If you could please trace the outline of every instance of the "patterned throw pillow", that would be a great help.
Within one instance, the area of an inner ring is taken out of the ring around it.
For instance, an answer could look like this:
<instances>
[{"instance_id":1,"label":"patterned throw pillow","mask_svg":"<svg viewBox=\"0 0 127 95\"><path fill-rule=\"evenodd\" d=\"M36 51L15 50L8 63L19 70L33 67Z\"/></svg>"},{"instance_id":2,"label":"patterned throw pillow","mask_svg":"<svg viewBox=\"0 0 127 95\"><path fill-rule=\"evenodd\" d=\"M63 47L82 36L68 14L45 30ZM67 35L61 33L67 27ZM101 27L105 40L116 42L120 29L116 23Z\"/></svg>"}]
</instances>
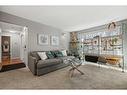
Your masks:
<instances>
[{"instance_id":1,"label":"patterned throw pillow","mask_svg":"<svg viewBox=\"0 0 127 95\"><path fill-rule=\"evenodd\" d=\"M52 51L51 53L56 57L62 57L63 55L61 51Z\"/></svg>"},{"instance_id":2,"label":"patterned throw pillow","mask_svg":"<svg viewBox=\"0 0 127 95\"><path fill-rule=\"evenodd\" d=\"M63 57L63 55L61 51L57 51L56 54L57 57Z\"/></svg>"},{"instance_id":3,"label":"patterned throw pillow","mask_svg":"<svg viewBox=\"0 0 127 95\"><path fill-rule=\"evenodd\" d=\"M54 57L55 58L56 57L55 52L56 51L51 51L51 53Z\"/></svg>"},{"instance_id":4,"label":"patterned throw pillow","mask_svg":"<svg viewBox=\"0 0 127 95\"><path fill-rule=\"evenodd\" d=\"M49 59L54 58L53 54L49 51L47 51L46 54Z\"/></svg>"},{"instance_id":5,"label":"patterned throw pillow","mask_svg":"<svg viewBox=\"0 0 127 95\"><path fill-rule=\"evenodd\" d=\"M37 52L41 59L42 60L46 60L47 58L46 52Z\"/></svg>"}]
</instances>

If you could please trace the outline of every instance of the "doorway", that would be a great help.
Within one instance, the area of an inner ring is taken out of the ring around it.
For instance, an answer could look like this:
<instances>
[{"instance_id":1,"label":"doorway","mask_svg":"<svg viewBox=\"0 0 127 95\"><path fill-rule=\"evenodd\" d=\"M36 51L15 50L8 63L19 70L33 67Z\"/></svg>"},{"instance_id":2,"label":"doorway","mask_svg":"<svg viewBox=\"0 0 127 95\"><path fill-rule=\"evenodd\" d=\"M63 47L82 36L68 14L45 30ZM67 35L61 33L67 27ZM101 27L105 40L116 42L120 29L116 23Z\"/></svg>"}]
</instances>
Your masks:
<instances>
[{"instance_id":1,"label":"doorway","mask_svg":"<svg viewBox=\"0 0 127 95\"><path fill-rule=\"evenodd\" d=\"M1 41L2 55L1 53L2 66L14 64L18 64L23 63L23 60L21 60L20 55L20 35L16 34L10 34L12 33L7 34L10 36L6 36L8 35L4 33L3 34L1 34L5 36L1 36Z\"/></svg>"},{"instance_id":2,"label":"doorway","mask_svg":"<svg viewBox=\"0 0 127 95\"><path fill-rule=\"evenodd\" d=\"M27 27L24 27L16 25L3 22L0 22L0 65L1 67L13 65L22 64L22 63L26 65L27 65L27 59L28 61L27 55L28 57L27 53L28 55L27 50L27 37L28 39Z\"/></svg>"},{"instance_id":3,"label":"doorway","mask_svg":"<svg viewBox=\"0 0 127 95\"><path fill-rule=\"evenodd\" d=\"M10 36L1 36L1 44L2 52L1 57L2 61L2 65L5 65L10 63L11 56L10 51Z\"/></svg>"}]
</instances>

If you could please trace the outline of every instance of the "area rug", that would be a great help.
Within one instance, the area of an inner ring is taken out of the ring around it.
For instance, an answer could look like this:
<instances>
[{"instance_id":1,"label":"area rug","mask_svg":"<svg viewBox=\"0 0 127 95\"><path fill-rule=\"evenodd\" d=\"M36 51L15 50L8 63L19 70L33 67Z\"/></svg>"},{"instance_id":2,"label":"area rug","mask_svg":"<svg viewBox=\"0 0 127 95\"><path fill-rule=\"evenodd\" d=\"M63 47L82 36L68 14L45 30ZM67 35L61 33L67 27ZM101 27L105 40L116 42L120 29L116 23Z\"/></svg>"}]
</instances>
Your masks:
<instances>
[{"instance_id":1,"label":"area rug","mask_svg":"<svg viewBox=\"0 0 127 95\"><path fill-rule=\"evenodd\" d=\"M71 79L69 71L70 67L67 67L53 72L37 77L39 76L34 76L29 70L28 68L25 68L13 70L6 72L0 73L0 89L127 89L127 73L123 73L119 71L111 69L105 68L100 68L97 66L89 64L87 64L80 67L80 69L85 73L84 75L80 75L80 73L76 71L75 70L74 75Z\"/></svg>"}]
</instances>

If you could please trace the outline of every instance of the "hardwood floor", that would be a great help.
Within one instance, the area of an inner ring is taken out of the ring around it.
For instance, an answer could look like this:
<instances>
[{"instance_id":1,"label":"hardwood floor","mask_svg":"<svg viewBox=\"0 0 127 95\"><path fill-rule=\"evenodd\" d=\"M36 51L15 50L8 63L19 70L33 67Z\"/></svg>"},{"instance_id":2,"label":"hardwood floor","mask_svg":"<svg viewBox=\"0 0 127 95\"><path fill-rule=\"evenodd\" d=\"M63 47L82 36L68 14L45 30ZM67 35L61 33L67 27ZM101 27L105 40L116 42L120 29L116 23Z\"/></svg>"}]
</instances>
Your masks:
<instances>
[{"instance_id":1,"label":"hardwood floor","mask_svg":"<svg viewBox=\"0 0 127 95\"><path fill-rule=\"evenodd\" d=\"M18 58L14 59L8 59L10 58L2 60L2 64L1 62L2 66L10 65L23 63L23 61Z\"/></svg>"},{"instance_id":2,"label":"hardwood floor","mask_svg":"<svg viewBox=\"0 0 127 95\"><path fill-rule=\"evenodd\" d=\"M6 59L3 59L1 64L0 65L1 65L0 68L0 72L3 72L17 69L26 67L23 61L18 58L16 59L11 59L11 61L8 57L8 59L4 60Z\"/></svg>"}]
</instances>

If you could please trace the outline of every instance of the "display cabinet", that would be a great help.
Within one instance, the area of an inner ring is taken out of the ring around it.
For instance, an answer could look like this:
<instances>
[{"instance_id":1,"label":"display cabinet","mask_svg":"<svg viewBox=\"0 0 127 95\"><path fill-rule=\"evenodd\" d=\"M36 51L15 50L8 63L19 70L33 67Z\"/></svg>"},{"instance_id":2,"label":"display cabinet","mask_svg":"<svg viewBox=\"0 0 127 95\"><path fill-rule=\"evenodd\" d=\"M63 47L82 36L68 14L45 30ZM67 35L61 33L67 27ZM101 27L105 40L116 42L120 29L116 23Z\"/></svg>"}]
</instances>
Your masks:
<instances>
[{"instance_id":1,"label":"display cabinet","mask_svg":"<svg viewBox=\"0 0 127 95\"><path fill-rule=\"evenodd\" d=\"M123 35L122 26L121 25L117 26L113 31L107 31L109 30L105 28L100 30L97 30L85 33L86 32L81 32L77 33L77 37L80 44L81 42L82 48L79 48L78 51L83 52L79 54L83 54L83 56L87 55L91 56L90 55L99 58L97 57L102 56L106 58L108 64L115 67L121 67L122 69L123 65Z\"/></svg>"}]
</instances>

